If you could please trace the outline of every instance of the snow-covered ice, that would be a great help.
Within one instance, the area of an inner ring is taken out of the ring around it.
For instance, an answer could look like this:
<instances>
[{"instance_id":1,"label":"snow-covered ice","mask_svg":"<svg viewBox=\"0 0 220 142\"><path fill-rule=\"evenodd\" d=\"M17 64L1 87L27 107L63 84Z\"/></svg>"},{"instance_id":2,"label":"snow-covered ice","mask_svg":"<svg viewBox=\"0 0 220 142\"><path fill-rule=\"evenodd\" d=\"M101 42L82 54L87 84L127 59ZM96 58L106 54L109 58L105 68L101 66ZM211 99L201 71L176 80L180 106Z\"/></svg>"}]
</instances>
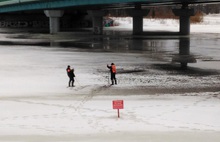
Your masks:
<instances>
[{"instance_id":1,"label":"snow-covered ice","mask_svg":"<svg viewBox=\"0 0 220 142\"><path fill-rule=\"evenodd\" d=\"M166 62L142 53L137 53L105 52L101 51L97 52L79 51L73 48L64 48L39 46L1 45L0 48L0 79L0 108L1 112L0 119L0 141L5 142L13 141L16 142L34 142L38 141L45 142L61 142L68 141L91 142L99 142L103 141L110 142L158 142L167 141L172 142L176 141L181 142L191 141L196 142L218 142L220 138L220 70L217 66L219 61L199 62L190 66L189 72L174 69ZM106 64L110 64L113 61L117 66L118 72L117 77L119 84L114 86L109 87L108 80L109 74ZM75 87L67 87L68 81L67 75L65 70L67 65L74 67L76 76ZM117 117L117 110L112 109L112 100L124 100L124 109L120 109L120 118ZM217 31L213 25L214 21L209 19L208 21L204 20L204 24L207 28L209 33L215 33ZM163 26L174 30L178 29L172 21L166 24L158 22L158 26L163 30ZM196 33L205 29L200 27L201 25L192 25L191 31ZM150 23L145 28L153 28L154 24ZM213 43L213 47L217 48L220 43ZM3 34L2 34L5 40L12 40ZM210 62L215 62L217 65L210 64ZM211 15L206 17L209 18L214 17ZM217 53L215 57L213 58L218 59Z\"/></svg>"},{"instance_id":2,"label":"snow-covered ice","mask_svg":"<svg viewBox=\"0 0 220 142\"><path fill-rule=\"evenodd\" d=\"M144 19L143 22L144 28L142 28L146 31L167 31L178 32L179 30L179 20L173 19ZM219 14L209 14L211 15L205 15L202 22L198 24L191 24L191 33L220 33L219 22L220 24L220 19ZM130 30L132 27L132 18L130 17L123 18L125 17L120 18L116 17L118 18L113 17L112 19L114 19L117 26L118 25L120 26L113 27L113 29L122 30ZM112 29L111 28L107 28L110 29Z\"/></svg>"}]
</instances>

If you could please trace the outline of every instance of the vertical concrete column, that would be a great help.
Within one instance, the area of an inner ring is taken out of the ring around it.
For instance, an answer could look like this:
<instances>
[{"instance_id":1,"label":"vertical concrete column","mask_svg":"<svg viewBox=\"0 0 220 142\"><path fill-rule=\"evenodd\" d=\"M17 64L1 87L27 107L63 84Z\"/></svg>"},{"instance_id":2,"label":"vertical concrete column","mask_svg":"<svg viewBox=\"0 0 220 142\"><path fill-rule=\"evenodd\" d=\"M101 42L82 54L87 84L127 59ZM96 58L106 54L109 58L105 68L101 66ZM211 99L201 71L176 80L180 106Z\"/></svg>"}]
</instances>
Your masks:
<instances>
[{"instance_id":1,"label":"vertical concrete column","mask_svg":"<svg viewBox=\"0 0 220 142\"><path fill-rule=\"evenodd\" d=\"M50 33L52 34L56 33L60 31L60 17L62 17L64 12L61 10L45 10L44 12L47 17L49 17L49 22L50 26L49 24L50 28Z\"/></svg>"},{"instance_id":2,"label":"vertical concrete column","mask_svg":"<svg viewBox=\"0 0 220 142\"><path fill-rule=\"evenodd\" d=\"M196 60L193 55L190 55L190 38L186 36L185 37L181 37L179 40L179 55L174 56L172 60L172 62L177 62L181 64L181 68L183 69L187 69L187 64L190 63L196 63Z\"/></svg>"},{"instance_id":3,"label":"vertical concrete column","mask_svg":"<svg viewBox=\"0 0 220 142\"><path fill-rule=\"evenodd\" d=\"M190 33L190 16L194 16L195 14L195 10L193 9L189 9L188 6L183 6L182 9L173 9L173 12L175 15L180 17L180 28L179 33L182 35L189 35Z\"/></svg>"},{"instance_id":4,"label":"vertical concrete column","mask_svg":"<svg viewBox=\"0 0 220 142\"><path fill-rule=\"evenodd\" d=\"M190 41L189 37L182 37L184 38L180 38L179 41L179 55L190 55Z\"/></svg>"},{"instance_id":5,"label":"vertical concrete column","mask_svg":"<svg viewBox=\"0 0 220 142\"><path fill-rule=\"evenodd\" d=\"M129 47L130 50L135 50L142 51L144 47L144 43L143 40L136 39L132 39L130 42Z\"/></svg>"},{"instance_id":6,"label":"vertical concrete column","mask_svg":"<svg viewBox=\"0 0 220 142\"><path fill-rule=\"evenodd\" d=\"M103 33L103 16L105 16L105 11L97 10L90 10L92 11L88 11L88 14L92 17L93 27L93 34L98 35L102 35Z\"/></svg>"},{"instance_id":7,"label":"vertical concrete column","mask_svg":"<svg viewBox=\"0 0 220 142\"><path fill-rule=\"evenodd\" d=\"M144 33L143 32L143 16L141 15L136 15L138 16L133 16L133 34L136 35ZM141 13L141 11L140 11L134 10L136 11L132 11L137 14L137 13Z\"/></svg>"},{"instance_id":8,"label":"vertical concrete column","mask_svg":"<svg viewBox=\"0 0 220 142\"><path fill-rule=\"evenodd\" d=\"M190 53L190 39L188 38L180 38L179 43L179 53L180 57L184 58L180 61L181 67L182 69L186 69L187 67L187 65L189 61L188 62L189 58L188 60Z\"/></svg>"},{"instance_id":9,"label":"vertical concrete column","mask_svg":"<svg viewBox=\"0 0 220 142\"><path fill-rule=\"evenodd\" d=\"M148 14L150 10L146 9L142 10L144 9L141 9L141 7L136 7L135 9L127 10L128 15L133 17L133 35L139 35L143 33L143 17L148 15Z\"/></svg>"}]
</instances>

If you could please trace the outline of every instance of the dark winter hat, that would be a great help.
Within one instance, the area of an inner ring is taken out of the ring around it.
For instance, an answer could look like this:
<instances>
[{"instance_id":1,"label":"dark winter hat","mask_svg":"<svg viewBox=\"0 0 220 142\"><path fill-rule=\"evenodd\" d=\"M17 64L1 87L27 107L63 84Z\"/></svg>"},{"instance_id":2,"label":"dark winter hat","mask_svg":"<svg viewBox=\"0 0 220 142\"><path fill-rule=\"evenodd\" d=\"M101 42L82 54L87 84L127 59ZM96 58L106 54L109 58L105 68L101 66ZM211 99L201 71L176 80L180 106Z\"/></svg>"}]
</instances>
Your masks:
<instances>
[{"instance_id":1,"label":"dark winter hat","mask_svg":"<svg viewBox=\"0 0 220 142\"><path fill-rule=\"evenodd\" d=\"M114 65L114 63L111 63L111 65Z\"/></svg>"},{"instance_id":2,"label":"dark winter hat","mask_svg":"<svg viewBox=\"0 0 220 142\"><path fill-rule=\"evenodd\" d=\"M66 66L69 68L70 68L70 65Z\"/></svg>"}]
</instances>

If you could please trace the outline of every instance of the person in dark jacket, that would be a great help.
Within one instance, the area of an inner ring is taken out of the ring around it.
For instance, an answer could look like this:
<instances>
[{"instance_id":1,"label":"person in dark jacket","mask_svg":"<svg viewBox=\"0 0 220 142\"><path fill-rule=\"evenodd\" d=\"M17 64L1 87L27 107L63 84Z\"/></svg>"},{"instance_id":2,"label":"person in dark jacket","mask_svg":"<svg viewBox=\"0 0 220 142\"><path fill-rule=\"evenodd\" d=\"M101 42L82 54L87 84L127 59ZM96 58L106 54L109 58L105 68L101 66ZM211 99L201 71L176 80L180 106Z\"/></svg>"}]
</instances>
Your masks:
<instances>
[{"instance_id":1,"label":"person in dark jacket","mask_svg":"<svg viewBox=\"0 0 220 142\"><path fill-rule=\"evenodd\" d=\"M111 69L110 70L111 76L112 85L117 84L116 75L116 67L114 63L113 64L112 62L110 67L107 63L107 68Z\"/></svg>"},{"instance_id":2,"label":"person in dark jacket","mask_svg":"<svg viewBox=\"0 0 220 142\"><path fill-rule=\"evenodd\" d=\"M66 70L67 72L67 74L69 78L68 86L70 87L71 84L73 88L74 87L74 83L75 79L74 81L75 74L74 73L74 69L72 69L71 70L70 65L68 65Z\"/></svg>"}]
</instances>

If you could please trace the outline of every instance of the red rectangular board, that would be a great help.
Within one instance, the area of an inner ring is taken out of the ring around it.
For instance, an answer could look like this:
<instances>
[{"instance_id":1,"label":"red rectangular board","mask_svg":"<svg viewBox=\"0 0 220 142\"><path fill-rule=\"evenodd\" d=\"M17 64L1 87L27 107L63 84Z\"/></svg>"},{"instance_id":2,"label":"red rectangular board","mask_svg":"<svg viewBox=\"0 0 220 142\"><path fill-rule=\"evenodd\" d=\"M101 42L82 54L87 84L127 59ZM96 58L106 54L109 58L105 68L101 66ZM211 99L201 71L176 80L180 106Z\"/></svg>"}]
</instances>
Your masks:
<instances>
[{"instance_id":1,"label":"red rectangular board","mask_svg":"<svg viewBox=\"0 0 220 142\"><path fill-rule=\"evenodd\" d=\"M113 102L113 109L123 109L124 108L124 104L123 100L113 100L112 104Z\"/></svg>"}]
</instances>

